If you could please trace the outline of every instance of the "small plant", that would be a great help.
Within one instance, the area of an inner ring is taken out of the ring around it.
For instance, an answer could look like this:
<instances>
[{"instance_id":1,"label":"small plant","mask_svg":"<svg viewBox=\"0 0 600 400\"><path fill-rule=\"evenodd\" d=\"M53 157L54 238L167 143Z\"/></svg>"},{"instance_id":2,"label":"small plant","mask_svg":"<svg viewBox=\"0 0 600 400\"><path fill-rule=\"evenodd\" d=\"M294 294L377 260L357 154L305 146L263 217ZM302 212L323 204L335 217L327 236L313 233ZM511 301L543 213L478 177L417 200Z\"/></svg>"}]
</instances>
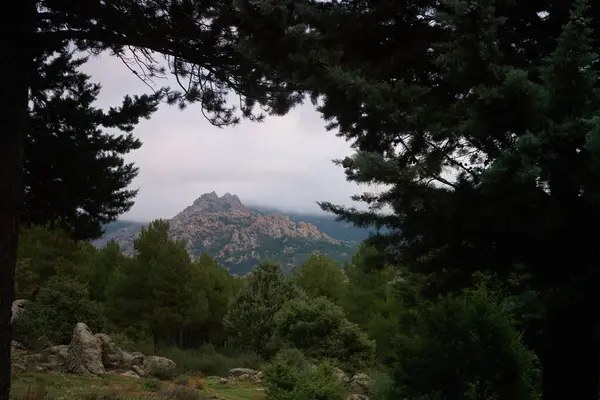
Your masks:
<instances>
[{"instance_id":1,"label":"small plant","mask_svg":"<svg viewBox=\"0 0 600 400\"><path fill-rule=\"evenodd\" d=\"M187 386L189 381L190 381L190 377L186 375L179 375L172 381L176 384L182 386Z\"/></svg>"},{"instance_id":2,"label":"small plant","mask_svg":"<svg viewBox=\"0 0 600 400\"><path fill-rule=\"evenodd\" d=\"M166 399L171 400L207 400L208 398L203 394L199 390L187 387L174 385L176 386L169 386L163 389L159 394Z\"/></svg>"},{"instance_id":3,"label":"small plant","mask_svg":"<svg viewBox=\"0 0 600 400\"><path fill-rule=\"evenodd\" d=\"M200 377L194 377L190 379L189 379L187 383L187 387L196 389L201 390L205 389L205 384L204 380Z\"/></svg>"},{"instance_id":4,"label":"small plant","mask_svg":"<svg viewBox=\"0 0 600 400\"><path fill-rule=\"evenodd\" d=\"M162 384L160 380L156 378L152 378L148 379L145 379L142 383L141 385L143 389L151 392L155 392L159 391L162 387Z\"/></svg>"}]
</instances>

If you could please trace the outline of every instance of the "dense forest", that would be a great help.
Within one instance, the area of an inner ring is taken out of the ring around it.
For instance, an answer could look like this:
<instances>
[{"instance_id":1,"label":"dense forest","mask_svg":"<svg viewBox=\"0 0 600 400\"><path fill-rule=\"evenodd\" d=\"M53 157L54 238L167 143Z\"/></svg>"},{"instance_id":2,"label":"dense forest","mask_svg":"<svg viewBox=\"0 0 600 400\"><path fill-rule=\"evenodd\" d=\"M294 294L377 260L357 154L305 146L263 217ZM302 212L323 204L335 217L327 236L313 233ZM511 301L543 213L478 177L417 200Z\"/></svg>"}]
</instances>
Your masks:
<instances>
[{"instance_id":1,"label":"dense forest","mask_svg":"<svg viewBox=\"0 0 600 400\"><path fill-rule=\"evenodd\" d=\"M85 322L95 330L111 334L123 347L171 357L183 371L213 373L224 365L261 365L265 373L265 389L268 399L343 399L346 390L335 378L336 368L375 376L370 397L386 399L598 399L599 391L598 289L600 248L593 233L600 224L600 55L600 2L581 0L346 0L216 1L182 0L69 2L57 0L21 0L1 14L0 138L0 400L8 400L11 384L11 341L16 338L31 348L42 334L55 343L66 343L75 322ZM271 115L285 115L292 107L309 100L328 124L327 129L351 142L355 154L337 161L349 181L386 188L377 193L359 193L352 199L368 205L365 211L324 202L320 206L340 219L376 231L345 266L315 254L292 276L282 275L279 266L265 260L246 278L233 277L206 254L192 261L181 243L169 241L165 221L154 221L135 242L135 257L125 257L114 243L99 251L85 242L101 235L103 226L131 208L137 193L129 188L138 171L122 157L142 145L133 132L140 119L149 118L163 104L196 110L217 126L230 126L244 119L258 122ZM135 79L175 83L125 98L121 104L102 111L93 105L102 86L79 71L86 54L103 54L120 59ZM16 296L33 300L13 327L11 305Z\"/></svg>"},{"instance_id":2,"label":"dense forest","mask_svg":"<svg viewBox=\"0 0 600 400\"><path fill-rule=\"evenodd\" d=\"M234 367L264 368L268 399L345 399L347 393L334 374L338 369L350 373L365 372L374 378L369 398L380 399L405 398L532 399L539 398L540 370L536 356L523 342L522 329L535 326L539 300L535 294L510 295L511 289L485 276L472 288L430 301L419 296L423 284L404 268L388 264L375 248L363 244L350 263L341 265L323 255L314 254L291 276L285 275L279 265L265 261L256 266L252 273L243 277L231 275L206 254L192 261L183 243L168 240L168 223L157 219L144 229L135 243L136 255L131 257L124 256L114 241L102 249L70 239L62 230L36 226L22 231L18 256L16 288L17 297L32 300L14 323L14 339L33 350L42 340L57 344L69 344L75 323L84 322L95 332L106 332L122 348L167 357L176 362L179 374L225 375Z\"/></svg>"}]
</instances>

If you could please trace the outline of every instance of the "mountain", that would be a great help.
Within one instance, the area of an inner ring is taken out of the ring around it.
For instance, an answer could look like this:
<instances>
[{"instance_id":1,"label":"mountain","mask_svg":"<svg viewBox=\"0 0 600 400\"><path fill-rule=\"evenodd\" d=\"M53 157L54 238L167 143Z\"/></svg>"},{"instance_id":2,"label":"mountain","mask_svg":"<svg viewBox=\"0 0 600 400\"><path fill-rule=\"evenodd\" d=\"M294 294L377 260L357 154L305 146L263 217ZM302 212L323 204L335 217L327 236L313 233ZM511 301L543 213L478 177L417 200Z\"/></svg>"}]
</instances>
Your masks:
<instances>
[{"instance_id":1,"label":"mountain","mask_svg":"<svg viewBox=\"0 0 600 400\"><path fill-rule=\"evenodd\" d=\"M336 220L336 216L328 214L319 214L321 215L292 212L287 212L274 208L259 206L251 207L251 209L263 214L282 214L288 216L293 222L303 222L312 224L321 232L341 241L359 243L367 239L370 235L375 233L375 229L363 228L357 227L351 223Z\"/></svg>"},{"instance_id":2,"label":"mountain","mask_svg":"<svg viewBox=\"0 0 600 400\"><path fill-rule=\"evenodd\" d=\"M368 231L346 226L344 223L334 221L331 217L305 216L298 214L287 215L271 210L245 207L237 196L227 193L220 197L214 192L202 195L189 206L170 220L170 238L184 241L190 254L194 259L206 251L234 274L246 274L261 260L268 259L281 263L288 270L300 264L313 252L319 252L340 261L348 260L354 252L359 242L368 236ZM116 240L126 254L133 254L133 242L138 235L144 223L126 221L118 221L106 226L104 236L92 242L96 247L103 247L110 240ZM318 225L324 227L325 231L319 230ZM304 216L310 221L302 221ZM336 238L331 233L338 234Z\"/></svg>"}]
</instances>

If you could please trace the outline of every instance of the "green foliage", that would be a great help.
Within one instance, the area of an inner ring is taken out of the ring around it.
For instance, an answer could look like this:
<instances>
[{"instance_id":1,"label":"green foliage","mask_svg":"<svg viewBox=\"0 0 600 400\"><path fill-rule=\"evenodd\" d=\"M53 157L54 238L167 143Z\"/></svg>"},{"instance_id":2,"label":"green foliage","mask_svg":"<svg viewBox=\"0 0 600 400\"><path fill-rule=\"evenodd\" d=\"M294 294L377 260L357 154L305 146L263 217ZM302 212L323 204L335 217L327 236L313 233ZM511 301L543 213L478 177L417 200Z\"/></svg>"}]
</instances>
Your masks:
<instances>
[{"instance_id":1,"label":"green foliage","mask_svg":"<svg viewBox=\"0 0 600 400\"><path fill-rule=\"evenodd\" d=\"M153 378L148 378L143 380L141 385L144 389L149 391L151 392L155 392L159 391L162 387L163 385L161 381L157 378L155 377Z\"/></svg>"},{"instance_id":2,"label":"green foliage","mask_svg":"<svg viewBox=\"0 0 600 400\"><path fill-rule=\"evenodd\" d=\"M308 258L301 266L298 272L295 273L294 280L301 289L311 297L325 297L335 303L339 303L343 295L345 287L345 276L340 266L337 262L325 255L312 254Z\"/></svg>"},{"instance_id":3,"label":"green foliage","mask_svg":"<svg viewBox=\"0 0 600 400\"><path fill-rule=\"evenodd\" d=\"M74 241L61 229L53 229L47 226L38 226L30 228L22 229L19 238L19 246L17 256L16 285L17 295L24 297L29 296L28 290L32 284L42 285L49 279L57 275L68 276L83 282L87 281L90 277L89 264L89 255L85 245Z\"/></svg>"},{"instance_id":4,"label":"green foliage","mask_svg":"<svg viewBox=\"0 0 600 400\"><path fill-rule=\"evenodd\" d=\"M449 295L434 302L423 302L416 311L416 320L412 326L399 334L395 368L394 372L396 396L411 398L427 398L441 396L457 399L534 399L537 395L536 359L533 353L523 346L519 332L513 327L511 318L502 309L500 299L483 287L468 290L459 295Z\"/></svg>"},{"instance_id":5,"label":"green foliage","mask_svg":"<svg viewBox=\"0 0 600 400\"><path fill-rule=\"evenodd\" d=\"M206 400L209 398L197 389L176 385L178 386L170 386L166 387L161 390L160 395L164 398L170 400Z\"/></svg>"},{"instance_id":6,"label":"green foliage","mask_svg":"<svg viewBox=\"0 0 600 400\"><path fill-rule=\"evenodd\" d=\"M275 357L272 363L268 365L265 371L265 390L270 400L341 400L346 398L346 391L341 382L335 376L336 369L327 363L322 363L312 366L299 350L284 350Z\"/></svg>"},{"instance_id":7,"label":"green foliage","mask_svg":"<svg viewBox=\"0 0 600 400\"><path fill-rule=\"evenodd\" d=\"M306 295L301 290L297 288L291 280L283 275L279 265L268 261L259 264L247 279L246 284L238 297L229 309L224 321L231 335L231 339L239 348L257 353L266 358L270 356L272 352L270 345L275 330L274 315L290 300L304 297Z\"/></svg>"},{"instance_id":8,"label":"green foliage","mask_svg":"<svg viewBox=\"0 0 600 400\"><path fill-rule=\"evenodd\" d=\"M23 221L27 224L41 225L52 223L63 228L72 238L85 239L100 237L102 224L115 220L117 216L130 209L138 190L127 189L138 171L132 163L126 163L123 158L127 153L140 147L141 143L131 132L142 118L148 118L157 108L161 94L126 97L121 105L104 111L94 106L100 92L100 84L90 83L90 77L79 70L88 58L76 58L71 50L51 48L35 56L34 64L35 72L30 88L29 127L25 145L24 176L25 190Z\"/></svg>"},{"instance_id":9,"label":"green foliage","mask_svg":"<svg viewBox=\"0 0 600 400\"><path fill-rule=\"evenodd\" d=\"M15 322L14 334L16 339L26 344L33 344L38 337L45 336L54 344L68 344L71 339L73 329L78 322L86 323L93 331L98 331L102 326L102 310L100 304L90 300L86 285L68 277L55 276L49 279L47 283L42 287L35 301L28 304L23 313Z\"/></svg>"},{"instance_id":10,"label":"green foliage","mask_svg":"<svg viewBox=\"0 0 600 400\"><path fill-rule=\"evenodd\" d=\"M394 382L392 378L388 373L380 371L373 371L370 375L372 382L369 388L369 398L375 400L389 400L394 398Z\"/></svg>"},{"instance_id":11,"label":"green foliage","mask_svg":"<svg viewBox=\"0 0 600 400\"><path fill-rule=\"evenodd\" d=\"M96 301L102 302L106 302L106 291L108 284L110 278L116 270L122 270L124 264L130 261L121 252L118 243L114 241L110 241L106 246L91 255L92 260L91 273L89 284L90 294L90 298Z\"/></svg>"},{"instance_id":12,"label":"green foliage","mask_svg":"<svg viewBox=\"0 0 600 400\"><path fill-rule=\"evenodd\" d=\"M348 319L356 323L376 342L377 358L382 362L389 357L389 350L396 332L399 327L398 316L402 305L392 289L392 284L399 276L398 269L386 264L380 252L374 247L361 244L356 254L353 255L351 264L345 266L344 271L347 279L346 288L341 304Z\"/></svg>"},{"instance_id":13,"label":"green foliage","mask_svg":"<svg viewBox=\"0 0 600 400\"><path fill-rule=\"evenodd\" d=\"M153 335L156 347L161 340L171 341L180 339L187 325L197 319L205 317L208 307L203 295L200 278L197 269L191 261L183 243L169 241L168 236L168 223L160 220L151 223L147 229L143 229L135 244L137 255L133 261L125 264L112 275L107 291L107 315L112 323L123 328L129 326Z\"/></svg>"},{"instance_id":14,"label":"green foliage","mask_svg":"<svg viewBox=\"0 0 600 400\"><path fill-rule=\"evenodd\" d=\"M312 299L296 299L288 302L274 317L276 337L284 347L292 347L303 351L308 357L319 360L333 359L346 371L354 372L371 366L374 358L374 345L360 329L356 324L350 322L346 319L342 309L325 298L320 297Z\"/></svg>"},{"instance_id":15,"label":"green foliage","mask_svg":"<svg viewBox=\"0 0 600 400\"><path fill-rule=\"evenodd\" d=\"M229 372L233 368L243 368L260 369L264 361L258 355L244 352L239 354L227 355L222 352L217 351L211 344L207 344L197 349L183 349L175 347L171 347L159 350L156 354L171 359L176 363L180 373L201 373L205 376L218 376L227 377Z\"/></svg>"}]
</instances>

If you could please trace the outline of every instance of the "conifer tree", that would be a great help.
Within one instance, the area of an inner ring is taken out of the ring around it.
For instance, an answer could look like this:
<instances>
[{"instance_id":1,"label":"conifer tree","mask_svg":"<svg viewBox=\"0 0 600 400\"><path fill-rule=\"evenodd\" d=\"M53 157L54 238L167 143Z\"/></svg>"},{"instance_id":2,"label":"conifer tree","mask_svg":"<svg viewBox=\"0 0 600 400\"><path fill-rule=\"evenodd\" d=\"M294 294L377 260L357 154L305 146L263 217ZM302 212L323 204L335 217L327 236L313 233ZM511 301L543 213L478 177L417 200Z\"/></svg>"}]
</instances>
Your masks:
<instances>
[{"instance_id":1,"label":"conifer tree","mask_svg":"<svg viewBox=\"0 0 600 400\"><path fill-rule=\"evenodd\" d=\"M384 73L370 68L332 75L330 81L345 85L352 98L367 100L354 116L343 110L344 102L332 97L322 112L332 117L343 135L355 140L357 154L340 161L351 181L389 185L382 193L366 193L355 198L371 205L366 213L325 203L322 207L359 224L388 226L394 233L374 239L399 261L435 278L434 293L471 285L473 272L483 270L505 279L520 265L532 276L531 286L544 294L546 303L545 345L537 347L543 367L543 399L598 398L597 282L599 249L590 232L600 223L598 164L599 155L597 34L591 30L590 10L585 1L577 1L568 20L552 7L548 16L538 15L542 24L563 20L562 31L535 30L518 40L509 33L515 22L510 18L515 11L508 2L451 0L426 13L444 35L427 40L425 52L414 56L424 63L425 76L400 76L409 68L400 68L394 83L383 84ZM392 209L392 214L379 212L385 205ZM536 46L538 55L523 47ZM551 40L541 34L555 32Z\"/></svg>"},{"instance_id":2,"label":"conifer tree","mask_svg":"<svg viewBox=\"0 0 600 400\"><path fill-rule=\"evenodd\" d=\"M35 58L36 72L32 82L30 100L29 122L30 128L26 138L24 172L25 206L22 220L27 224L40 225L57 224L76 239L90 239L98 237L102 233L101 226L116 219L117 216L130 209L137 191L127 188L138 171L133 164L124 162L123 155L140 147L142 143L133 136L132 130L141 118L148 118L157 108L161 93L131 97L127 96L120 107L112 107L106 112L94 107L101 85L90 83L90 77L80 71L80 67L88 60L84 57L77 58L71 51L64 49L47 53Z\"/></svg>"},{"instance_id":3,"label":"conifer tree","mask_svg":"<svg viewBox=\"0 0 600 400\"><path fill-rule=\"evenodd\" d=\"M256 266L250 274L246 285L242 290L240 294L230 307L223 321L235 344L244 350L252 351L265 357L271 356L271 345L275 328L274 316L290 300L306 297L304 293L288 278L284 276L279 265L269 261L265 261Z\"/></svg>"}]
</instances>

